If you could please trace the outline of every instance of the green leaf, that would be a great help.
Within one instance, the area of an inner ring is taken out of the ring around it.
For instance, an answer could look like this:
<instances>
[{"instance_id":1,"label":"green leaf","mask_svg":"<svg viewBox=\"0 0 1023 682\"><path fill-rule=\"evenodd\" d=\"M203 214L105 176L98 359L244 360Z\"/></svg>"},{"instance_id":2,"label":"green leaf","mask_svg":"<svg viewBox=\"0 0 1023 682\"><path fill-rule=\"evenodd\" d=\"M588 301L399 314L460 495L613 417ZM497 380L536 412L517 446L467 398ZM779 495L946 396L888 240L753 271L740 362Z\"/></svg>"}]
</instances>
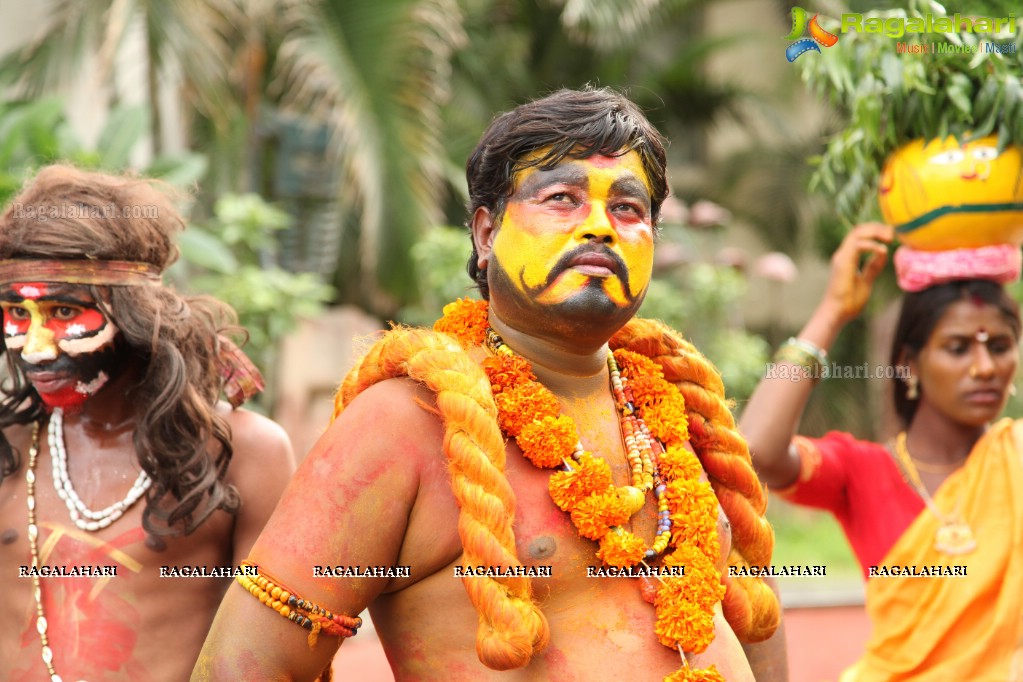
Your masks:
<instances>
[{"instance_id":1,"label":"green leaf","mask_svg":"<svg viewBox=\"0 0 1023 682\"><path fill-rule=\"evenodd\" d=\"M145 172L147 176L157 178L178 187L187 187L198 183L206 174L209 165L207 157L202 154L191 152L182 152L172 156L165 156L155 159L151 165L146 168Z\"/></svg>"},{"instance_id":2,"label":"green leaf","mask_svg":"<svg viewBox=\"0 0 1023 682\"><path fill-rule=\"evenodd\" d=\"M179 236L178 243L183 258L191 263L223 275L233 275L239 270L239 263L231 250L219 239L203 229L196 226L191 226Z\"/></svg>"},{"instance_id":3,"label":"green leaf","mask_svg":"<svg viewBox=\"0 0 1023 682\"><path fill-rule=\"evenodd\" d=\"M141 138L147 127L148 116L144 106L119 106L111 111L99 138L98 149L101 155L102 166L109 169L122 169L130 166L130 157L132 150Z\"/></svg>"},{"instance_id":4,"label":"green leaf","mask_svg":"<svg viewBox=\"0 0 1023 682\"><path fill-rule=\"evenodd\" d=\"M969 115L971 112L972 106L971 101L972 89L970 81L964 74L958 73L953 73L950 78L950 82L947 93L953 104L963 113Z\"/></svg>"}]
</instances>

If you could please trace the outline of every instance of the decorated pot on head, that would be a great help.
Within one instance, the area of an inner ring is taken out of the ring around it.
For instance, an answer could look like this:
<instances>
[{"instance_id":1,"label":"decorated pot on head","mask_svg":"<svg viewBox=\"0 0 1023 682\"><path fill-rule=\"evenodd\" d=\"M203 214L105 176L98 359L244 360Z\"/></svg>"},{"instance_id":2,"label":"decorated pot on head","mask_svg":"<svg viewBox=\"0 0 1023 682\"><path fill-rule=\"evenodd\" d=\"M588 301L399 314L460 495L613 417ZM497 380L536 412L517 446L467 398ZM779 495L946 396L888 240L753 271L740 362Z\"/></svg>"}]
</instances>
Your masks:
<instances>
[{"instance_id":1,"label":"decorated pot on head","mask_svg":"<svg viewBox=\"0 0 1023 682\"><path fill-rule=\"evenodd\" d=\"M879 185L879 203L884 220L896 228L896 235L903 245L895 253L895 265L899 286L906 291L917 291L935 284L958 279L981 278L1005 283L1019 279L1021 264L1020 246L1023 242L1023 156L1019 147L1007 147L999 152L995 136L961 142L950 136L942 140L916 140L895 151L885 163Z\"/></svg>"}]
</instances>

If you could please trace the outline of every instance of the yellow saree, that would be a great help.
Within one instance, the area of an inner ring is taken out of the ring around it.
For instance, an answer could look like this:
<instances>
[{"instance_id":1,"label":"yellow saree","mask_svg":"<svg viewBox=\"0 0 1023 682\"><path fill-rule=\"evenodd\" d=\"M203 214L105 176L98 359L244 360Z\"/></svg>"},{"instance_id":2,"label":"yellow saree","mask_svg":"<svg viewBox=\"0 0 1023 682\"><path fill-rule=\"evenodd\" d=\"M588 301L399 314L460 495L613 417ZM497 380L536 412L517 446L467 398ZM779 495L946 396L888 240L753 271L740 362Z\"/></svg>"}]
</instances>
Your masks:
<instances>
[{"instance_id":1,"label":"yellow saree","mask_svg":"<svg viewBox=\"0 0 1023 682\"><path fill-rule=\"evenodd\" d=\"M992 426L975 446L964 466L946 479L933 498L938 509L947 514L958 507L977 540L977 548L969 554L949 556L933 548L940 521L932 511L924 509L885 557L883 568L898 567L898 571L946 566L966 574L944 577L875 576L868 579L865 603L874 628L864 657L842 676L842 682L950 681L997 682L1023 679L1023 655L1020 648L1023 635L1023 423L1005 419Z\"/></svg>"}]
</instances>

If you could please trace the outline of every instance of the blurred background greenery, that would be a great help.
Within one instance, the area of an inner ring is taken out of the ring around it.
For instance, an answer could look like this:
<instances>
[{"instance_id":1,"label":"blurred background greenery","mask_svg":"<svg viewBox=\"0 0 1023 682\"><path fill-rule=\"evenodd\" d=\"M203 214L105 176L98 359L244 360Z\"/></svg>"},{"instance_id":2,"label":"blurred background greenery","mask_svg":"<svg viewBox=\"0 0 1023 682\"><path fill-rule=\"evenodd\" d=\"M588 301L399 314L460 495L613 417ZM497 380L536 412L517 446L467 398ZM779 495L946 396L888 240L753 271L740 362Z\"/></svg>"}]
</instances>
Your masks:
<instances>
[{"instance_id":1,"label":"blurred background greenery","mask_svg":"<svg viewBox=\"0 0 1023 682\"><path fill-rule=\"evenodd\" d=\"M465 223L463 162L492 115L556 88L591 83L625 89L672 141L669 153L680 211L666 219L661 246L666 252L644 312L680 327L720 366L737 400L746 397L761 374L769 346L756 332L790 330L748 330L738 309L749 284L749 262L722 254L733 217L755 227L773 248L810 249L820 212L805 198L806 156L821 141L797 135L793 144L777 144L792 134L772 87L757 89L710 74L709 61L751 38L746 30L706 31L708 2L698 0L214 0L52 1L27 44L0 56L0 81L10 95L0 111L0 201L5 200L36 167L62 158L89 167L117 170L130 166L193 190L189 213L196 228L182 241L183 263L174 274L178 284L229 299L251 331L251 347L272 376L275 343L301 316L315 314L316 304L353 304L383 319L425 323L446 299L468 292L460 273L469 250L468 236L448 227ZM67 88L87 75L109 107L104 128L92 144L80 143L67 120ZM773 121L772 136L712 165L707 140L723 122L746 126L751 117ZM686 208L708 197L723 209L710 219L688 220ZM142 87L129 106L117 84L131 75ZM785 23L789 4L772 1L768 10ZM168 83L179 115L168 116Z\"/></svg>"}]
</instances>

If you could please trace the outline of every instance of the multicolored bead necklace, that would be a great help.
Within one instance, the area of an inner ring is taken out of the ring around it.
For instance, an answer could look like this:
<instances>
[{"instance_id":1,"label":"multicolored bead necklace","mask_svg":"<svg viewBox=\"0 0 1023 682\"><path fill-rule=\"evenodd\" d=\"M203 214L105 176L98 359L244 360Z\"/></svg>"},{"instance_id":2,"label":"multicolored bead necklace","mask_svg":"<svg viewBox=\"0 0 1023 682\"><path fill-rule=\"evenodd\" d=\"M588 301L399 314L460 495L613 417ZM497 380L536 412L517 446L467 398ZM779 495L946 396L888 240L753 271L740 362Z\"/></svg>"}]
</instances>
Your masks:
<instances>
[{"instance_id":1,"label":"multicolored bead necklace","mask_svg":"<svg viewBox=\"0 0 1023 682\"><path fill-rule=\"evenodd\" d=\"M658 525L655 539L651 547L645 550L643 559L651 560L663 553L670 543L672 523L669 510L664 496L665 488L655 461L656 454L663 454L663 448L651 435L642 419L636 411L632 393L627 380L622 377L613 353L609 352L607 360L612 390L619 415L620 428L626 448L626 458L631 470L631 486L617 487L617 493L626 502L630 518L645 506L647 492L653 490L658 509ZM486 331L486 347L495 354L514 356L514 352L504 342L498 333L488 327ZM572 462L562 461L565 471L573 471L586 453L581 441L576 440L572 454ZM613 527L616 532L621 528ZM655 447L659 450L655 455Z\"/></svg>"}]
</instances>

